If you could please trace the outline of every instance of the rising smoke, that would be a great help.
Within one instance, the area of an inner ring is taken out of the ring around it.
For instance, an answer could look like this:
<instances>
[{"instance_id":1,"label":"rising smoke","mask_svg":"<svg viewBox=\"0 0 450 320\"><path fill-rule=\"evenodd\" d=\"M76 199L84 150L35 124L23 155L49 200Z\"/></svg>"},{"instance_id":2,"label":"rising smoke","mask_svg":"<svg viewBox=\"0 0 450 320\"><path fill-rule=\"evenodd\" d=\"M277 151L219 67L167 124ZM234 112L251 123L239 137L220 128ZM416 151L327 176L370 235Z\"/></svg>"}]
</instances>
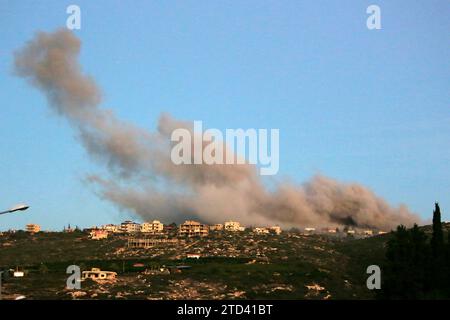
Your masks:
<instances>
[{"instance_id":1,"label":"rising smoke","mask_svg":"<svg viewBox=\"0 0 450 320\"><path fill-rule=\"evenodd\" d=\"M98 107L101 103L101 93L93 79L82 72L78 59L81 44L79 39L70 31L62 29L52 33L39 33L15 54L15 71L17 75L27 80L46 95L50 106L57 114L67 119L76 130L77 135L90 156L97 161L106 165L110 174L107 178L92 174L86 180L97 186L101 197L110 201L120 208L139 216L144 220L160 218L167 222L180 221L186 218L197 218L209 223L221 222L230 219L237 220L248 225L268 225L277 224L284 227L351 225L361 227L371 227L387 230L399 224L410 225L421 220L415 215L410 213L406 207L393 208L367 188L358 184L345 184L320 175L301 185L295 185L285 182L277 184L276 190L269 190L257 175L256 167L252 165L175 165L170 161L171 133L175 128L183 127L192 130L192 123L177 121L165 113L160 117L157 132L151 132L122 121L110 110Z\"/></svg>"}]
</instances>

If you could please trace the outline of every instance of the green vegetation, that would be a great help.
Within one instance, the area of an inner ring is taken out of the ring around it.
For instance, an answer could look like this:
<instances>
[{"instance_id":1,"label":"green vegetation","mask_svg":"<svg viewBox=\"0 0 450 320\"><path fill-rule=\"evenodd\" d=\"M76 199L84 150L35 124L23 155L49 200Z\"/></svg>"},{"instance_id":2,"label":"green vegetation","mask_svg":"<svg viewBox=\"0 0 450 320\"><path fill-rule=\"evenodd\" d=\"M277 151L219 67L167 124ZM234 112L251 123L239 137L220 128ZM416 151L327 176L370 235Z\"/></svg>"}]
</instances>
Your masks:
<instances>
[{"instance_id":1,"label":"green vegetation","mask_svg":"<svg viewBox=\"0 0 450 320\"><path fill-rule=\"evenodd\" d=\"M384 273L382 289L378 297L385 299L450 299L450 242L444 242L444 233L439 205L436 202L433 217L432 233L430 237L426 227L424 231L416 225L408 231L403 225L398 227L391 240L387 243L386 262L383 267ZM447 232L450 241L450 235L450 232Z\"/></svg>"},{"instance_id":2,"label":"green vegetation","mask_svg":"<svg viewBox=\"0 0 450 320\"><path fill-rule=\"evenodd\" d=\"M256 236L249 233L213 233L209 238L188 240L185 245L170 249L166 246L135 250L125 249L126 238L122 236L113 236L105 240L96 241L88 239L88 235L83 233L38 233L33 235L23 232L0 236L0 269L12 269L18 266L26 271L26 277L19 279L9 278L4 281L4 294L22 294L33 299L72 299L71 292L65 289L67 276L66 267L75 263L84 271L95 267L118 273L117 282L102 284L84 280L80 298L110 299L114 298L135 299L331 299L375 299L375 293L366 288L366 267L371 264L380 264L384 257L385 246L389 235L357 240L316 235L304 236L297 233L284 233L279 236ZM191 268L169 273L151 274L143 271L178 265L187 265ZM186 259L185 253L191 250L203 252L201 259Z\"/></svg>"}]
</instances>

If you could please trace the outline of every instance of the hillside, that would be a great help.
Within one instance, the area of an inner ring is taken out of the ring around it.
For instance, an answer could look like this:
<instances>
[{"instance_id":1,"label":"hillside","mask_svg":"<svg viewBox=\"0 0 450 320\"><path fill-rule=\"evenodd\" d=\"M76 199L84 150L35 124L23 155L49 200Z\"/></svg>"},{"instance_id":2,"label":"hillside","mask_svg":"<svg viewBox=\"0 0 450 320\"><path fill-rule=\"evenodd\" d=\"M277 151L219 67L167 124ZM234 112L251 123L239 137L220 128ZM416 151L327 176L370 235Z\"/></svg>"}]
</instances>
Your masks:
<instances>
[{"instance_id":1,"label":"hillside","mask_svg":"<svg viewBox=\"0 0 450 320\"><path fill-rule=\"evenodd\" d=\"M240 233L214 233L206 238L173 245L157 245L148 249L130 249L126 247L127 237L117 235L104 240L89 240L87 233L38 233L33 235L23 232L0 235L0 270L19 268L25 270L25 278L8 278L3 281L3 298L13 298L19 294L31 299L70 299L74 297L104 299L122 298L127 299L373 299L375 294L366 288L366 269L368 265L382 263L387 235L358 240L316 235L307 236L294 233L284 233L278 236L274 235L256 236L248 232ZM75 293L65 289L67 276L66 269L70 265L78 265L83 271L96 267L118 273L116 281L99 283L89 280L82 282L82 288ZM163 267L184 265L190 267L174 272L158 271ZM186 253L201 253L201 259L186 259Z\"/></svg>"}]
</instances>

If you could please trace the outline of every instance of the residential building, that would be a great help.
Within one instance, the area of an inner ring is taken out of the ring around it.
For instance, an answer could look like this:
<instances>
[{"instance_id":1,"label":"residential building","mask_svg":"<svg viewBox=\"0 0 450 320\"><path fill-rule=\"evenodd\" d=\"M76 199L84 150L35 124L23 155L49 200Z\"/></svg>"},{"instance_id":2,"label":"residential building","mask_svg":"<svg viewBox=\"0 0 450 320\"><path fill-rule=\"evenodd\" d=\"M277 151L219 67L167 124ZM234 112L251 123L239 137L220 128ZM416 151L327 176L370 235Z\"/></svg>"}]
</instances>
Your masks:
<instances>
[{"instance_id":1,"label":"residential building","mask_svg":"<svg viewBox=\"0 0 450 320\"><path fill-rule=\"evenodd\" d=\"M159 234L163 232L164 226L161 222L157 220L153 220L152 222L143 222L145 223L141 224L141 228L140 231L144 233Z\"/></svg>"},{"instance_id":2,"label":"residential building","mask_svg":"<svg viewBox=\"0 0 450 320\"><path fill-rule=\"evenodd\" d=\"M122 221L120 228L122 232L129 233L135 233L140 232L141 228L140 229L140 224L137 223L132 221L124 221L123 223Z\"/></svg>"},{"instance_id":3,"label":"residential building","mask_svg":"<svg viewBox=\"0 0 450 320\"><path fill-rule=\"evenodd\" d=\"M108 271L102 271L101 269L97 268L93 268L89 271L83 271L82 274L82 280L91 279L95 281L100 280L113 280L116 278L117 274L116 272Z\"/></svg>"},{"instance_id":4,"label":"residential building","mask_svg":"<svg viewBox=\"0 0 450 320\"><path fill-rule=\"evenodd\" d=\"M179 226L179 235L184 236L192 237L193 236L207 236L209 233L209 226L195 221L185 221L184 223Z\"/></svg>"},{"instance_id":5,"label":"residential building","mask_svg":"<svg viewBox=\"0 0 450 320\"><path fill-rule=\"evenodd\" d=\"M104 225L100 228L108 232L113 233L117 233L121 231L119 226L112 224L106 224L108 225Z\"/></svg>"},{"instance_id":6,"label":"residential building","mask_svg":"<svg viewBox=\"0 0 450 320\"><path fill-rule=\"evenodd\" d=\"M240 223L235 221L227 221L226 223L225 221L224 228L227 231L237 232L235 231L243 231L246 229L243 227L241 227Z\"/></svg>"},{"instance_id":7,"label":"residential building","mask_svg":"<svg viewBox=\"0 0 450 320\"><path fill-rule=\"evenodd\" d=\"M26 227L26 231L30 233L36 233L40 231L41 229L42 228L38 225L36 224L27 224Z\"/></svg>"},{"instance_id":8,"label":"residential building","mask_svg":"<svg viewBox=\"0 0 450 320\"><path fill-rule=\"evenodd\" d=\"M210 225L210 230L213 231L222 231L224 227L223 224L216 224L211 226Z\"/></svg>"},{"instance_id":9,"label":"residential building","mask_svg":"<svg viewBox=\"0 0 450 320\"><path fill-rule=\"evenodd\" d=\"M106 230L98 229L93 229L95 230L91 230L90 235L91 239L96 240L106 239L108 236L108 232Z\"/></svg>"},{"instance_id":10,"label":"residential building","mask_svg":"<svg viewBox=\"0 0 450 320\"><path fill-rule=\"evenodd\" d=\"M269 229L267 228L261 227L257 227L253 229L253 232L257 234L269 234Z\"/></svg>"}]
</instances>

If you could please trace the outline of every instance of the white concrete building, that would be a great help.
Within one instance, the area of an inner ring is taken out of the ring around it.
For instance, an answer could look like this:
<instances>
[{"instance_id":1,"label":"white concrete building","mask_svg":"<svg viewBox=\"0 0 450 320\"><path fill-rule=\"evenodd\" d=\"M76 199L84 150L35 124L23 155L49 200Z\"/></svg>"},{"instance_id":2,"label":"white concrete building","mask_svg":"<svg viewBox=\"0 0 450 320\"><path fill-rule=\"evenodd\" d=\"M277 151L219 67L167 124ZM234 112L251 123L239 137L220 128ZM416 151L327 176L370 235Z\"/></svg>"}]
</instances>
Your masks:
<instances>
[{"instance_id":1,"label":"white concrete building","mask_svg":"<svg viewBox=\"0 0 450 320\"><path fill-rule=\"evenodd\" d=\"M116 272L108 271L103 271L98 268L93 268L89 271L83 271L82 274L82 280L91 279L95 281L102 280L115 280L117 274Z\"/></svg>"},{"instance_id":2,"label":"white concrete building","mask_svg":"<svg viewBox=\"0 0 450 320\"><path fill-rule=\"evenodd\" d=\"M152 222L145 222L141 224L140 232L144 233L159 234L163 232L164 226L161 222L157 220L153 220Z\"/></svg>"},{"instance_id":3,"label":"white concrete building","mask_svg":"<svg viewBox=\"0 0 450 320\"><path fill-rule=\"evenodd\" d=\"M122 223L121 224L120 229L124 232L129 233L133 233L140 232L141 229L140 224L130 221L126 221Z\"/></svg>"},{"instance_id":4,"label":"white concrete building","mask_svg":"<svg viewBox=\"0 0 450 320\"><path fill-rule=\"evenodd\" d=\"M113 224L108 224L106 225L101 226L101 229L111 233L116 233L121 232L120 228L121 227Z\"/></svg>"},{"instance_id":5,"label":"white concrete building","mask_svg":"<svg viewBox=\"0 0 450 320\"><path fill-rule=\"evenodd\" d=\"M197 236L207 236L209 233L209 226L204 224L201 224L200 222L188 220L179 226L179 235L184 236L192 237Z\"/></svg>"},{"instance_id":6,"label":"white concrete building","mask_svg":"<svg viewBox=\"0 0 450 320\"><path fill-rule=\"evenodd\" d=\"M27 224L26 227L26 231L30 233L35 233L40 232L41 228L39 225L35 224Z\"/></svg>"},{"instance_id":7,"label":"white concrete building","mask_svg":"<svg viewBox=\"0 0 450 320\"><path fill-rule=\"evenodd\" d=\"M231 232L242 231L246 229L243 227L241 227L240 223L235 221L226 221L224 225L224 229L227 231L233 231Z\"/></svg>"},{"instance_id":8,"label":"white concrete building","mask_svg":"<svg viewBox=\"0 0 450 320\"><path fill-rule=\"evenodd\" d=\"M222 231L224 227L223 224L213 224L215 225L211 225L210 228L211 231Z\"/></svg>"}]
</instances>

